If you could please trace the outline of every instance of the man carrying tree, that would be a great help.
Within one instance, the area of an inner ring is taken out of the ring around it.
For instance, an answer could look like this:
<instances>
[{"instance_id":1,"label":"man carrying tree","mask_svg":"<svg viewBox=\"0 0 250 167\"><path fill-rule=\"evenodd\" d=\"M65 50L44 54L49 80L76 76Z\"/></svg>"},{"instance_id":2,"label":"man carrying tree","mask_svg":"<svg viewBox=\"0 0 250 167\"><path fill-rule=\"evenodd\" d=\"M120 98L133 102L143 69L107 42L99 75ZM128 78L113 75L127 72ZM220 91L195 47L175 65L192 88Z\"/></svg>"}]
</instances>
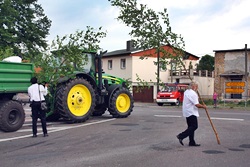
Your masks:
<instances>
[{"instance_id":1,"label":"man carrying tree","mask_svg":"<svg viewBox=\"0 0 250 167\"><path fill-rule=\"evenodd\" d=\"M203 105L199 103L198 96L196 92L198 88L198 84L195 82L191 82L190 85L189 89L188 89L184 92L183 109L182 107L183 116L186 117L186 120L188 127L187 129L178 135L177 136L178 139L181 145L185 145L183 143L183 139L186 139L184 138L189 137L189 146L200 146L200 144L197 144L194 139L194 133L195 131L198 127L198 122L197 117L199 117L198 108L202 108L206 109L207 108L206 105Z\"/></svg>"}]
</instances>

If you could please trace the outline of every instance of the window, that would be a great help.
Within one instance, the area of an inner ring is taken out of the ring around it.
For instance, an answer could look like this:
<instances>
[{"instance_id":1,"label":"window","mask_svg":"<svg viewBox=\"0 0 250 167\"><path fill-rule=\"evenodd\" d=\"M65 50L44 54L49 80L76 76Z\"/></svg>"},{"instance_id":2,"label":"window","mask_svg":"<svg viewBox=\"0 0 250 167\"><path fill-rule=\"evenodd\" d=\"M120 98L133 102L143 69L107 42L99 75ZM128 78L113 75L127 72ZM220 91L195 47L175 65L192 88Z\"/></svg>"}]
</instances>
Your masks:
<instances>
[{"instance_id":1,"label":"window","mask_svg":"<svg viewBox=\"0 0 250 167\"><path fill-rule=\"evenodd\" d=\"M126 59L121 59L120 66L121 69L126 69Z\"/></svg>"},{"instance_id":2,"label":"window","mask_svg":"<svg viewBox=\"0 0 250 167\"><path fill-rule=\"evenodd\" d=\"M108 60L108 69L111 70L112 68L112 60Z\"/></svg>"}]
</instances>

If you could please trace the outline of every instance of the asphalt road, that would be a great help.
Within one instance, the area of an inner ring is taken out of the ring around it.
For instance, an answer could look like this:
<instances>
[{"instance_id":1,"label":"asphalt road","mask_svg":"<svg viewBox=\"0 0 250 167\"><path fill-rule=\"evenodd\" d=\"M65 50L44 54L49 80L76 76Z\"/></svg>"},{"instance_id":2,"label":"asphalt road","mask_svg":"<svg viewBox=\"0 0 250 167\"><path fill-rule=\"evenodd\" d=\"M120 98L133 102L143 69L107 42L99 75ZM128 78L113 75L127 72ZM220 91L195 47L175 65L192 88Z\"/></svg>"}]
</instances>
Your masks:
<instances>
[{"instance_id":1,"label":"asphalt road","mask_svg":"<svg viewBox=\"0 0 250 167\"><path fill-rule=\"evenodd\" d=\"M182 116L181 111L181 107L166 106L160 107L153 104L140 104L136 103L132 114L128 118L122 119L114 119L108 113L100 117L96 117L92 118L86 122L78 124L70 124L63 122L48 122L48 127L49 137L42 137L40 125L38 138L31 138L31 121L29 108L25 106L26 112L26 121L24 126L18 132L6 133L0 131L0 167L10 167L14 166L19 167L78 167L160 167L212 167L248 167L250 163L250 111L223 109L208 109L208 110L218 134L221 145L218 144L213 130L208 120L204 110L200 110L199 127L196 133L196 141L202 145L199 147L188 147L188 139L184 140L184 146L180 145L175 136L186 128L185 120Z\"/></svg>"}]
</instances>

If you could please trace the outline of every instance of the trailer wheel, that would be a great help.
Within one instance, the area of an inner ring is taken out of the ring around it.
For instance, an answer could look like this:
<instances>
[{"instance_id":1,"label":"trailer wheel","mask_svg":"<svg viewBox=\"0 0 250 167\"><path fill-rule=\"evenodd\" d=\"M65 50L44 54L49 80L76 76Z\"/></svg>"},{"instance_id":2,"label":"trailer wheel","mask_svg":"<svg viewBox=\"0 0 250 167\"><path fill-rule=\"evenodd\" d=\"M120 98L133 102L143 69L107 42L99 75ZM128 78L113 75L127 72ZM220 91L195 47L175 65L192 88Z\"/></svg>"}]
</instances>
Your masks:
<instances>
[{"instance_id":1,"label":"trailer wheel","mask_svg":"<svg viewBox=\"0 0 250 167\"><path fill-rule=\"evenodd\" d=\"M93 87L91 86L89 82L82 78L78 78L71 80L68 82L62 87L59 88L61 89L57 91L56 96L57 101L56 102L57 110L63 118L64 118L73 122L83 122L87 120L92 114L94 110L96 101L95 94Z\"/></svg>"},{"instance_id":2,"label":"trailer wheel","mask_svg":"<svg viewBox=\"0 0 250 167\"><path fill-rule=\"evenodd\" d=\"M133 110L134 105L134 101L132 96L128 89L127 89L123 87L114 92L111 98L110 104L108 109L111 115L116 118L124 118L129 116Z\"/></svg>"},{"instance_id":3,"label":"trailer wheel","mask_svg":"<svg viewBox=\"0 0 250 167\"><path fill-rule=\"evenodd\" d=\"M25 119L25 113L22 104L19 102L11 100L7 101L1 102L0 107L0 129L3 131L8 132L12 132L16 131L20 129L24 123Z\"/></svg>"}]
</instances>

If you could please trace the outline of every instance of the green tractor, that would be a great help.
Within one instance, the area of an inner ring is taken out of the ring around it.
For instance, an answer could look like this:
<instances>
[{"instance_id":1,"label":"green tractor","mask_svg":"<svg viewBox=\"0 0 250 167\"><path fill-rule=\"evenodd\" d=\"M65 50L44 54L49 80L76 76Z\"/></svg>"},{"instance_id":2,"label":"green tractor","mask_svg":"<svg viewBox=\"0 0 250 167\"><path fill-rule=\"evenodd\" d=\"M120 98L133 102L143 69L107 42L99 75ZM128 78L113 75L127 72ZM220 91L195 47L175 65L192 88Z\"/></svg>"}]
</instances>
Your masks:
<instances>
[{"instance_id":1,"label":"green tractor","mask_svg":"<svg viewBox=\"0 0 250 167\"><path fill-rule=\"evenodd\" d=\"M108 75L104 73L103 74L101 60L104 52L99 54L90 52L88 53L82 53L85 57L84 61L88 61L82 67L78 67L73 63L75 69L75 73L60 78L56 84L57 85L50 87L51 97L46 99L50 109L47 114L47 121L55 121L61 118L68 120L75 123L79 122L83 122L89 119L90 116L102 116L107 110L115 118L124 118L129 116L133 110L134 105L134 101L132 96L126 84L125 80L120 78Z\"/></svg>"},{"instance_id":2,"label":"green tractor","mask_svg":"<svg viewBox=\"0 0 250 167\"><path fill-rule=\"evenodd\" d=\"M104 53L96 54L98 53L83 53L87 61L82 67L78 67L73 63L75 69L73 73L63 77L59 76L58 77L54 76L55 82L49 86L50 95L45 98L49 108L47 112L47 121L56 121L61 119L75 123L87 121L92 116L102 116L107 110L114 118L124 118L129 116L133 110L134 104L133 98L123 79L105 74L102 72L101 63L101 59ZM33 63L0 62L0 130L7 132L11 132L19 130L25 122L25 113L21 101L15 97L20 93L27 93L27 90L30 85L30 78L34 76L35 72Z\"/></svg>"}]
</instances>

